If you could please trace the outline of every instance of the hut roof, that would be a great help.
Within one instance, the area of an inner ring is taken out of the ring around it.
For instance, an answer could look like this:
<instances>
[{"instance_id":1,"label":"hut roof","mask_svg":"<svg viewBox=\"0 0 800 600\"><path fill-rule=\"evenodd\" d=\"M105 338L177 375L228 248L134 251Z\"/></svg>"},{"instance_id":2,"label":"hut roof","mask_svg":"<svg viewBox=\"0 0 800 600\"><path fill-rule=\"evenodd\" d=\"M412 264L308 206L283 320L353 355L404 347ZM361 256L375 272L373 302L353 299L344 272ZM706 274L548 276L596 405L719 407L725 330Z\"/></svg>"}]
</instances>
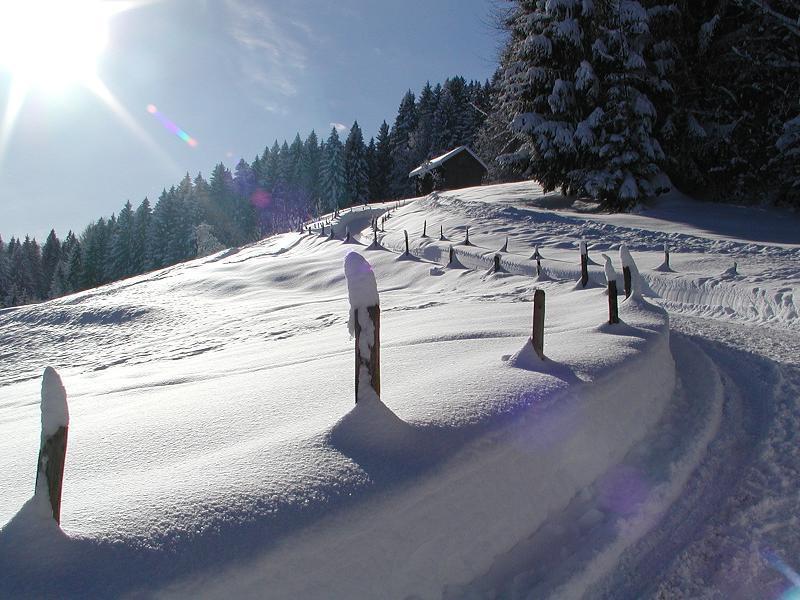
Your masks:
<instances>
[{"instance_id":1,"label":"hut roof","mask_svg":"<svg viewBox=\"0 0 800 600\"><path fill-rule=\"evenodd\" d=\"M464 151L468 152L483 168L488 171L488 167L468 146L462 145L430 160L426 161L409 173L409 178L423 176L441 166L450 159Z\"/></svg>"}]
</instances>

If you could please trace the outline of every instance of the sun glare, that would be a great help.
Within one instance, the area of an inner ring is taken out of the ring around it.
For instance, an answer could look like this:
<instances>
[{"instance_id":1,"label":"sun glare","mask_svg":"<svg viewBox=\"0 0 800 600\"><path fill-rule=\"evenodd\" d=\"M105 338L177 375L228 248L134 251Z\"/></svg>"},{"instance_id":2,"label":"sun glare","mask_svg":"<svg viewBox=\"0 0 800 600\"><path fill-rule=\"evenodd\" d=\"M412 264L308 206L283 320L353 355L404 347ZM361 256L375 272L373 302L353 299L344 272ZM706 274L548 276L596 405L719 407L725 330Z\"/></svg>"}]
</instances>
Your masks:
<instances>
[{"instance_id":1,"label":"sun glare","mask_svg":"<svg viewBox=\"0 0 800 600\"><path fill-rule=\"evenodd\" d=\"M96 0L12 0L0 2L0 68L9 72L15 80L21 80L30 87L56 88L76 83L84 83L95 77L98 60L108 41L108 24L113 11L109 8L110 4Z\"/></svg>"}]
</instances>

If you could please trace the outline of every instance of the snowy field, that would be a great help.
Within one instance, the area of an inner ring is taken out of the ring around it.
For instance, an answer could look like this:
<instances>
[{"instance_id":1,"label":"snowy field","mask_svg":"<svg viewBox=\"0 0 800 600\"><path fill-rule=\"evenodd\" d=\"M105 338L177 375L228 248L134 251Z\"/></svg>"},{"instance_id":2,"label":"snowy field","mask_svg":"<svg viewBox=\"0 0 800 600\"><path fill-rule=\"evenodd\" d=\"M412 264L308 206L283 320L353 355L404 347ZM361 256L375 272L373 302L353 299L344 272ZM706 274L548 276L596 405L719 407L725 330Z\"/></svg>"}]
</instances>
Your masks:
<instances>
[{"instance_id":1,"label":"snowy field","mask_svg":"<svg viewBox=\"0 0 800 600\"><path fill-rule=\"evenodd\" d=\"M674 195L635 215L597 215L526 182L461 190L344 214L335 223L336 236L291 233L43 304L0 311L0 597L541 598L795 598L800 592L800 317L800 218L770 211L698 203ZM348 333L349 304L343 264L349 252L359 252L373 267L381 301L381 400L354 402L353 342ZM70 426L60 532L32 500L40 431L40 380L46 365L58 369L69 396ZM621 323L609 326L602 252L621 274L620 245L629 247L642 275L643 298L619 299ZM539 287L547 292L544 362L530 345L533 291ZM592 262L588 288L579 287L578 244L585 239ZM375 248L369 221L391 211ZM404 256L404 230L409 232L411 256ZM531 256L538 245L542 275ZM498 253L502 271L489 272Z\"/></svg>"}]
</instances>

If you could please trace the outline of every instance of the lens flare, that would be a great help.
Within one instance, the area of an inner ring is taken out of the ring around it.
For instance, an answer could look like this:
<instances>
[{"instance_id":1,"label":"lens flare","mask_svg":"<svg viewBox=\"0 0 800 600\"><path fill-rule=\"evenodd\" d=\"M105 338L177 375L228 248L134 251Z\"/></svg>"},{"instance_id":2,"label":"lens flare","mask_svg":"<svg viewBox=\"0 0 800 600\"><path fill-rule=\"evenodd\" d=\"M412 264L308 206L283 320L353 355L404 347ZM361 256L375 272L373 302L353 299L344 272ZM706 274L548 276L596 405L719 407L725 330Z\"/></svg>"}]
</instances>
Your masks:
<instances>
[{"instance_id":1,"label":"lens flare","mask_svg":"<svg viewBox=\"0 0 800 600\"><path fill-rule=\"evenodd\" d=\"M196 139L190 136L187 132L182 129L160 112L154 104L148 104L146 108L148 113L154 116L162 125L166 129L178 137L191 147L195 148L198 144Z\"/></svg>"}]
</instances>

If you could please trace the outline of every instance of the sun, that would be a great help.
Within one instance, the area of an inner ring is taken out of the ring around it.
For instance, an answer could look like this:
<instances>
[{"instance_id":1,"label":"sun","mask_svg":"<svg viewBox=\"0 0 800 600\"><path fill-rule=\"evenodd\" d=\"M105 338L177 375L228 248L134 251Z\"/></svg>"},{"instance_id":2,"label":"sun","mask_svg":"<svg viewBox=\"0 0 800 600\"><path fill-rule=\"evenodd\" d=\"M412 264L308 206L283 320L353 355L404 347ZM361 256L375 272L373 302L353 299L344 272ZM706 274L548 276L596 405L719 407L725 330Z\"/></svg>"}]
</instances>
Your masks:
<instances>
[{"instance_id":1,"label":"sun","mask_svg":"<svg viewBox=\"0 0 800 600\"><path fill-rule=\"evenodd\" d=\"M85 83L96 77L97 63L108 42L109 21L114 12L113 3L95 0L0 0L0 68L11 74L13 80L23 82L28 87L54 88L77 83Z\"/></svg>"}]
</instances>

